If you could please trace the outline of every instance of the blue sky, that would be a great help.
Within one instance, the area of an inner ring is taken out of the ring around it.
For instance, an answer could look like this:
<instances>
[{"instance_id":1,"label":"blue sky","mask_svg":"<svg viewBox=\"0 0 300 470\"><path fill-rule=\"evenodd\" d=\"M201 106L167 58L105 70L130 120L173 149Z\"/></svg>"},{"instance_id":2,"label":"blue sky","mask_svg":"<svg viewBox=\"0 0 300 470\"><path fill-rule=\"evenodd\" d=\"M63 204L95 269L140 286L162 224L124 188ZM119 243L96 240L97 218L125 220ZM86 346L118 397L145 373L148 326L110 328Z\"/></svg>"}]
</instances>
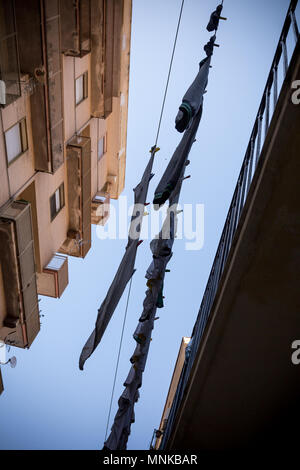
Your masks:
<instances>
[{"instance_id":1,"label":"blue sky","mask_svg":"<svg viewBox=\"0 0 300 470\"><path fill-rule=\"evenodd\" d=\"M136 406L136 416L127 449L148 449L154 427L158 427L182 336L191 334L249 138L288 6L289 0L244 1L224 0L223 14L229 20L220 24L217 41L220 45L214 53L199 131L191 153L189 171L192 177L184 183L181 203L202 203L205 207L205 239L203 248L198 251L186 251L184 239L176 241L165 284L165 307L159 311L160 320L156 321L139 401ZM82 347L93 328L97 312L118 266L126 244L126 240L98 240L94 225L92 247L84 260L69 258L69 285L61 299L41 297L42 329L29 351L13 350L18 360L17 368L2 367L5 390L0 399L0 449L100 449L103 445L114 373L127 295L126 291L97 350L87 362L83 373L78 368L78 359ZM132 188L137 184L149 157L149 149L154 143L181 0L133 0L126 182L123 194L133 201ZM204 56L203 46L211 37L206 28L211 11L218 5L216 0L185 0L182 19L158 145L161 149L154 162L155 175L148 190L150 202L157 183L181 136L174 128L174 120L182 97L198 70L198 63ZM135 347L132 335L142 310L142 304L146 288L144 274L151 260L149 242L145 241L139 248L128 313L112 411L111 421L117 409L117 402L130 366L129 359Z\"/></svg>"}]
</instances>

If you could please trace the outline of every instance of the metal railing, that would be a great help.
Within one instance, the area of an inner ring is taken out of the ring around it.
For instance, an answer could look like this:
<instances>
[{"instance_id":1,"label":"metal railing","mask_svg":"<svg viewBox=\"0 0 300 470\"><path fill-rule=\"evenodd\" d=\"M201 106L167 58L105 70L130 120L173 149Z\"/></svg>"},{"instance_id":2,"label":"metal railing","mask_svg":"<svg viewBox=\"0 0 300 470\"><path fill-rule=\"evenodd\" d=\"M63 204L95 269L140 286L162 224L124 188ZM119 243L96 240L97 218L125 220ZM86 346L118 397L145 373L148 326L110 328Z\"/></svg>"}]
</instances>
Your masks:
<instances>
[{"instance_id":1,"label":"metal railing","mask_svg":"<svg viewBox=\"0 0 300 470\"><path fill-rule=\"evenodd\" d=\"M289 7L265 87L241 169L220 240L195 324L193 329L190 353L184 364L172 406L170 412L168 422L163 437L160 449L164 449L170 435L181 400L203 335L226 263L241 216L251 184L255 174L260 171L262 165L258 165L261 156L261 152L278 99L279 81L279 71L282 66L282 84L287 73L290 60L299 40L299 32L295 12L298 0L292 0ZM288 52L287 41L290 46L290 55ZM293 39L289 37L292 28Z\"/></svg>"}]
</instances>

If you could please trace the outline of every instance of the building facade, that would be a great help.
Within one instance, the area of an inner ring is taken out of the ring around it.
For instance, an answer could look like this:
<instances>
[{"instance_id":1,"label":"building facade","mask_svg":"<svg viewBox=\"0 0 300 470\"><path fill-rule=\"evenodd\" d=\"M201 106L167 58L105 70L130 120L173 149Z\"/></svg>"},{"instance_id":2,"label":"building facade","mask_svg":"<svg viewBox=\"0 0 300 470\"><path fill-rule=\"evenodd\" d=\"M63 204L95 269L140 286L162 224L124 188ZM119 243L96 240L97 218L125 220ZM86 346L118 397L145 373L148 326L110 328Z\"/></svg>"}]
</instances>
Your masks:
<instances>
[{"instance_id":1,"label":"building facade","mask_svg":"<svg viewBox=\"0 0 300 470\"><path fill-rule=\"evenodd\" d=\"M188 356L188 352L187 348L190 342L190 338L186 337L183 337L180 346L174 369L171 380L166 400L161 419L160 423L159 428L154 430L153 441L155 437L154 445L151 447L158 450L160 446L163 434L166 428L170 411L173 403L174 398L178 384L182 370L184 364Z\"/></svg>"},{"instance_id":2,"label":"building facade","mask_svg":"<svg viewBox=\"0 0 300 470\"><path fill-rule=\"evenodd\" d=\"M0 340L21 348L29 347L40 330L38 295L60 297L68 283L68 255L84 258L91 247L91 224L104 224L109 216L109 198L116 199L123 190L125 177L131 19L131 0L13 0L9 2L1 0L0 5L0 203Z\"/></svg>"}]
</instances>

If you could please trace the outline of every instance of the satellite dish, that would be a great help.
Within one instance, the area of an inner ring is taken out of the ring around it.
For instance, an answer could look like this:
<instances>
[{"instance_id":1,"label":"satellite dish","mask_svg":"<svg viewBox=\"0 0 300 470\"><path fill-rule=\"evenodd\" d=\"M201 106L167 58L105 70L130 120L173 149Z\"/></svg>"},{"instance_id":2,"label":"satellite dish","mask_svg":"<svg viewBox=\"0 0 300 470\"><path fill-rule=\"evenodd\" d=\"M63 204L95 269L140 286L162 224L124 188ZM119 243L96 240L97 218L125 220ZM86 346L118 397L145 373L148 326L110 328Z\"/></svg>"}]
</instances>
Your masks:
<instances>
[{"instance_id":1,"label":"satellite dish","mask_svg":"<svg viewBox=\"0 0 300 470\"><path fill-rule=\"evenodd\" d=\"M11 368L15 368L17 364L17 358L14 356L9 359L9 360Z\"/></svg>"}]
</instances>

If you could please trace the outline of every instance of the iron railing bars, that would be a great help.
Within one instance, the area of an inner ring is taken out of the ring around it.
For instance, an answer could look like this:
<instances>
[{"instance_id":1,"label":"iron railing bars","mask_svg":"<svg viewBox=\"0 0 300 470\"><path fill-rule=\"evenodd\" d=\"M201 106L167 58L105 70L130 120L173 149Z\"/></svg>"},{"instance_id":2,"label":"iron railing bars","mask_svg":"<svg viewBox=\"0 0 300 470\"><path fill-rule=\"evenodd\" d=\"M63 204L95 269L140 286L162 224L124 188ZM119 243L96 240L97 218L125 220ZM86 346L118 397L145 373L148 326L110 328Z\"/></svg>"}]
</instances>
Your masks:
<instances>
[{"instance_id":1,"label":"iron railing bars","mask_svg":"<svg viewBox=\"0 0 300 470\"><path fill-rule=\"evenodd\" d=\"M290 18L292 23L295 39L296 43L299 37L299 32L297 23L295 15L295 10L291 10L290 13Z\"/></svg>"},{"instance_id":2,"label":"iron railing bars","mask_svg":"<svg viewBox=\"0 0 300 470\"><path fill-rule=\"evenodd\" d=\"M284 76L286 75L288 68L288 59L287 50L286 41L282 39L281 44L283 55L283 60L284 72Z\"/></svg>"}]
</instances>

